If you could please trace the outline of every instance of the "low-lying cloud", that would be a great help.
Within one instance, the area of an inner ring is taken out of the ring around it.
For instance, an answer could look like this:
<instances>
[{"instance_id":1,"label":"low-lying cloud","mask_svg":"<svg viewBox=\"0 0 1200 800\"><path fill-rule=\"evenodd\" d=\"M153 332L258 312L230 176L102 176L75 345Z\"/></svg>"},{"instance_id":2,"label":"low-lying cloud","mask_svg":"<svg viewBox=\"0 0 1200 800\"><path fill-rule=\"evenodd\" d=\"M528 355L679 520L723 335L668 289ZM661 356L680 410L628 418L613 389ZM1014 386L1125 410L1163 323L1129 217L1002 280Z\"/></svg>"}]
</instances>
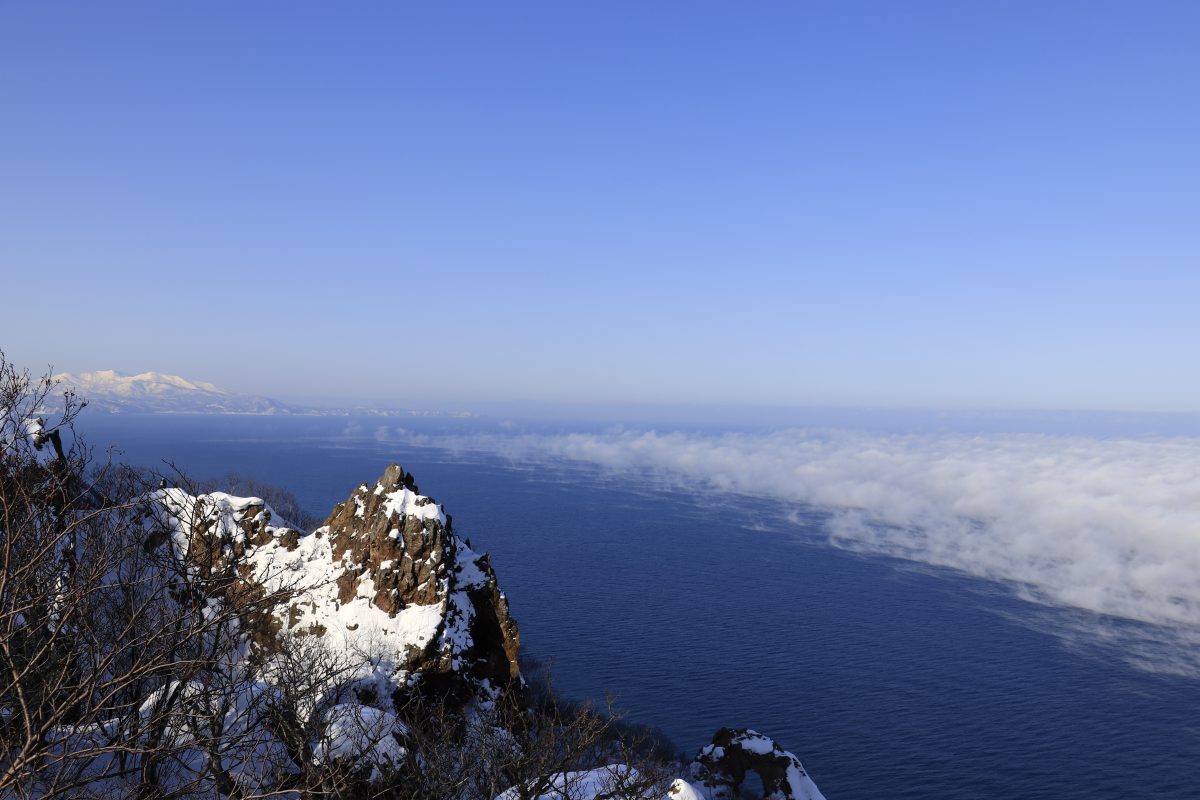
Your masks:
<instances>
[{"instance_id":1,"label":"low-lying cloud","mask_svg":"<svg viewBox=\"0 0 1200 800\"><path fill-rule=\"evenodd\" d=\"M1025 434L904 436L846 432L791 430L766 434L703 435L683 433L629 432L551 436L496 435L457 441L459 447L481 448L520 459L555 457L589 462L615 469L651 470L704 486L829 509L829 537L838 546L952 568L979 577L1011 583L1030 600L1151 624L1158 632L1143 631L1150 641L1170 640L1178 656L1153 666L1176 671L1200 672L1196 646L1200 641L1200 438L1121 440Z\"/></svg>"}]
</instances>

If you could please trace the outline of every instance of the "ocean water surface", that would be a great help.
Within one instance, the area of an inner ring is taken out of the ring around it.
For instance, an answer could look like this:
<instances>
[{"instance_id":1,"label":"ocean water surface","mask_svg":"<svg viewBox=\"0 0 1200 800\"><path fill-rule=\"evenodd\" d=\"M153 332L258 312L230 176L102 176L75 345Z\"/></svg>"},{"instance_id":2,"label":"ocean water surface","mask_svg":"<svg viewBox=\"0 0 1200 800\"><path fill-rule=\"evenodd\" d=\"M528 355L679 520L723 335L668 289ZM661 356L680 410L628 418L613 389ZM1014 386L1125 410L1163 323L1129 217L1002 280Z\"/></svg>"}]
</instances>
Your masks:
<instances>
[{"instance_id":1,"label":"ocean water surface","mask_svg":"<svg viewBox=\"0 0 1200 800\"><path fill-rule=\"evenodd\" d=\"M1139 668L1126 657L1125 638L1079 633L1138 624L1026 601L1011 586L889 555L851 551L830 545L831 510L660 479L649 471L615 471L581 461L550 457L533 460L436 444L442 439L495 428L488 421L403 420L409 440L379 436L379 421L313 417L86 417L81 428L94 445L117 444L122 460L165 469L169 461L197 479L235 471L290 488L309 511L323 516L362 482L375 479L392 460L414 473L422 491L446 506L458 533L489 552L520 628L524 652L551 663L556 685L565 695L599 699L611 692L632 719L660 727L682 752L694 753L721 726L752 726L797 753L830 800L857 798L1115 798L1200 798L1200 680L1194 674Z\"/></svg>"}]
</instances>

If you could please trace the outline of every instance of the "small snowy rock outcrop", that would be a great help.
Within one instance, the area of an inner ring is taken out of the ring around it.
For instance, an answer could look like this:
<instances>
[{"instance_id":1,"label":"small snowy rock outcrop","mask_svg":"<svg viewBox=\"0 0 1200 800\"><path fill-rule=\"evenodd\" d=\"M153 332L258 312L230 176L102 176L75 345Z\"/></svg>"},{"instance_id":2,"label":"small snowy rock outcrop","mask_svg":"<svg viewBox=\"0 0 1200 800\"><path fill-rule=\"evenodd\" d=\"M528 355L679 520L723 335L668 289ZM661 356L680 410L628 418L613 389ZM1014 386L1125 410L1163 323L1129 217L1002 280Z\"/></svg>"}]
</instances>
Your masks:
<instances>
[{"instance_id":1,"label":"small snowy rock outcrop","mask_svg":"<svg viewBox=\"0 0 1200 800\"><path fill-rule=\"evenodd\" d=\"M626 765L614 764L586 771L563 773L555 776L551 790L538 796L535 800L735 800L748 771L757 772L764 787L764 800L826 800L807 773L798 758L771 739L752 730L723 728L714 737L713 743L704 747L691 764L689 779L677 778L668 785L665 795L644 790L630 791L623 790L637 773ZM514 787L494 800L518 800L520 793Z\"/></svg>"},{"instance_id":2,"label":"small snowy rock outcrop","mask_svg":"<svg viewBox=\"0 0 1200 800\"><path fill-rule=\"evenodd\" d=\"M754 771L760 776L764 789L764 800L826 800L796 756L785 750L774 740L753 730L723 728L717 732L711 744L704 747L693 762L692 770L703 792L702 797L714 800L733 800L748 771Z\"/></svg>"}]
</instances>

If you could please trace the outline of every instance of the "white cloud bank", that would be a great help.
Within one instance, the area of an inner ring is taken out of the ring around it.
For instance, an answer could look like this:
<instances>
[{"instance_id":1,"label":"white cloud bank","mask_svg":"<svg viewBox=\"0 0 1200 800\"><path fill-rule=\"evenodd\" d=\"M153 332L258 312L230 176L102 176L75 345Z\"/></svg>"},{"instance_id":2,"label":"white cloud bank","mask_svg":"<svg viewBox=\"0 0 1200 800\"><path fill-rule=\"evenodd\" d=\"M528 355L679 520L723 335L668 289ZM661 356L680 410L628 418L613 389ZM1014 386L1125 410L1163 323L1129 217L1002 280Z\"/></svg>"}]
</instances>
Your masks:
<instances>
[{"instance_id":1,"label":"white cloud bank","mask_svg":"<svg viewBox=\"0 0 1200 800\"><path fill-rule=\"evenodd\" d=\"M585 461L616 469L648 469L705 486L829 509L829 540L842 547L897 556L1013 584L1030 600L1151 624L1157 629L1138 634L1163 646L1139 656L1149 668L1200 674L1200 438L1136 440L1020 434L903 436L834 431L789 430L775 433L710 435L644 432L550 436L488 436L426 444L488 450L520 459L554 457Z\"/></svg>"}]
</instances>

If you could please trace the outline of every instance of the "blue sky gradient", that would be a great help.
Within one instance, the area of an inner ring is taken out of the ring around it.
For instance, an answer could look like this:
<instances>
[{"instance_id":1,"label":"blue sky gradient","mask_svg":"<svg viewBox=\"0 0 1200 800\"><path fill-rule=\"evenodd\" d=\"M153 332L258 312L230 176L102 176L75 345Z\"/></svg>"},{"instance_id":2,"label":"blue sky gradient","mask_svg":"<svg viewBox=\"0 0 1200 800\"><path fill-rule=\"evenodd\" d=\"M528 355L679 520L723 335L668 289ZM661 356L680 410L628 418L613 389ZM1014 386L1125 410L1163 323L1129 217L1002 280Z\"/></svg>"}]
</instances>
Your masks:
<instances>
[{"instance_id":1,"label":"blue sky gradient","mask_svg":"<svg viewBox=\"0 0 1200 800\"><path fill-rule=\"evenodd\" d=\"M0 3L0 271L8 301L0 318L0 348L30 368L160 370L276 397L362 398L416 404L502 401L1200 410L1200 47L1200 4L1160 2L514 3Z\"/></svg>"}]
</instances>

